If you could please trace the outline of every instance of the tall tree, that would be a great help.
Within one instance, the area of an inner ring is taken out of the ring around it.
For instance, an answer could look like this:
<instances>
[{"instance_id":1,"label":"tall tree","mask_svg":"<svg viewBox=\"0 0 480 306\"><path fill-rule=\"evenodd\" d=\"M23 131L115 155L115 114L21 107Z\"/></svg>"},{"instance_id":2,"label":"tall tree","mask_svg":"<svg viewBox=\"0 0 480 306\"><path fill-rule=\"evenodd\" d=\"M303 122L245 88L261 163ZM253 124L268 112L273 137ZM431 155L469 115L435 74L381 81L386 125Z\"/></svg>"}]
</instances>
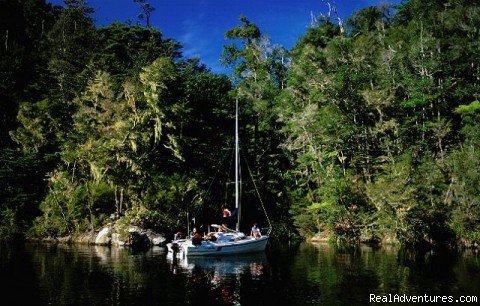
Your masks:
<instances>
[{"instance_id":1,"label":"tall tree","mask_svg":"<svg viewBox=\"0 0 480 306\"><path fill-rule=\"evenodd\" d=\"M143 13L141 13L137 16L141 19L145 19L146 23L146 28L150 28L151 26L150 21L151 13L156 10L155 9L154 7L150 5L150 3L145 0L134 0L135 3L138 3Z\"/></svg>"}]
</instances>

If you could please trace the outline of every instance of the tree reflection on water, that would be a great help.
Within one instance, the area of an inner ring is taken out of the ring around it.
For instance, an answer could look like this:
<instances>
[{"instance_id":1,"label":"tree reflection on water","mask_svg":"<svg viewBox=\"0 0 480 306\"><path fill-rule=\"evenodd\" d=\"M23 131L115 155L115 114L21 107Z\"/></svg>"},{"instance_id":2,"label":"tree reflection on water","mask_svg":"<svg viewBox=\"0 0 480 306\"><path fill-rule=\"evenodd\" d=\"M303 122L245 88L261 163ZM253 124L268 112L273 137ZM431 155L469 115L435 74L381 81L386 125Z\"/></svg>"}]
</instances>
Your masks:
<instances>
[{"instance_id":1,"label":"tree reflection on water","mask_svg":"<svg viewBox=\"0 0 480 306\"><path fill-rule=\"evenodd\" d=\"M324 244L319 245L305 244L290 246L272 244L267 252L241 256L223 257L190 258L183 260L167 258L165 249L158 248L136 251L126 248L32 244L19 246L0 246L0 279L4 285L2 292L2 299L20 305L37 305L41 304L64 305L279 305L369 305L368 294L445 295L471 295L480 296L478 281L480 277L480 258L477 252L463 252L435 251L421 252L393 247L374 248L365 246L345 248Z\"/></svg>"}]
</instances>

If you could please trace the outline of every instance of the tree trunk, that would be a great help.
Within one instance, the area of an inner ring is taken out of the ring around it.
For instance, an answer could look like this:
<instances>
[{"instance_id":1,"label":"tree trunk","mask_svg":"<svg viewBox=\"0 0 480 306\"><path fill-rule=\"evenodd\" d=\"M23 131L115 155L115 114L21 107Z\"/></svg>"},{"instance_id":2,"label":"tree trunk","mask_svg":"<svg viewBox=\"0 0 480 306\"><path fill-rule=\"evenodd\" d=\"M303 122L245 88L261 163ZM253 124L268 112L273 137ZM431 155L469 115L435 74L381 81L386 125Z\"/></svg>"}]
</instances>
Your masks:
<instances>
[{"instance_id":1,"label":"tree trunk","mask_svg":"<svg viewBox=\"0 0 480 306\"><path fill-rule=\"evenodd\" d=\"M123 212L123 195L124 189L123 186L120 190L120 195L119 206L119 210L120 216Z\"/></svg>"},{"instance_id":2,"label":"tree trunk","mask_svg":"<svg viewBox=\"0 0 480 306\"><path fill-rule=\"evenodd\" d=\"M114 193L115 199L116 216L117 217L118 217L120 213L120 208L118 196L117 197L118 191L118 187L119 186L115 185Z\"/></svg>"},{"instance_id":3,"label":"tree trunk","mask_svg":"<svg viewBox=\"0 0 480 306\"><path fill-rule=\"evenodd\" d=\"M8 49L8 41L9 35L9 31L7 28L5 36L5 50L7 53Z\"/></svg>"}]
</instances>

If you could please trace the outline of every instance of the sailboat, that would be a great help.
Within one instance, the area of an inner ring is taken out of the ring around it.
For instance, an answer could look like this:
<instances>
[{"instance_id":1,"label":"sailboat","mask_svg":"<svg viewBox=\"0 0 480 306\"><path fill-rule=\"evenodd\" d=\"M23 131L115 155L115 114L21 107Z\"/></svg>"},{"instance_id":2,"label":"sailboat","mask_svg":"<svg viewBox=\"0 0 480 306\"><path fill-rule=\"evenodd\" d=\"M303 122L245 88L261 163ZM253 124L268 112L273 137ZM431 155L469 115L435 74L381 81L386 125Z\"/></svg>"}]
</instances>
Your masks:
<instances>
[{"instance_id":1,"label":"sailboat","mask_svg":"<svg viewBox=\"0 0 480 306\"><path fill-rule=\"evenodd\" d=\"M193 256L208 256L231 255L264 251L268 242L271 230L271 226L267 232L258 237L253 237L246 235L240 231L241 213L241 207L239 190L240 186L239 168L240 164L239 143L238 103L236 99L235 134L235 209L237 213L237 220L235 230L231 229L227 229L215 224L210 226L219 230L219 231L210 234L213 239L194 242L192 238L181 239L177 239L167 244L169 254L182 257Z\"/></svg>"}]
</instances>

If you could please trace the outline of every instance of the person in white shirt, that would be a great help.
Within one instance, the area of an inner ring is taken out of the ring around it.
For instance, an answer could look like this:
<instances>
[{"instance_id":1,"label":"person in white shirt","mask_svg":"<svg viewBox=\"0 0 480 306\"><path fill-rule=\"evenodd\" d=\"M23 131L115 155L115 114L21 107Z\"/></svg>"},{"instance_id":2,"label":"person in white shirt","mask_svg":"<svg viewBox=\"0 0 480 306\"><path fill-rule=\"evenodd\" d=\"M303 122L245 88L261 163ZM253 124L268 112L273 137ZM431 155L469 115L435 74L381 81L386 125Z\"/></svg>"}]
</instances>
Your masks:
<instances>
[{"instance_id":1,"label":"person in white shirt","mask_svg":"<svg viewBox=\"0 0 480 306\"><path fill-rule=\"evenodd\" d=\"M258 228L257 223L254 223L253 228L252 226L250 236L256 238L260 238L261 236L260 228Z\"/></svg>"}]
</instances>

